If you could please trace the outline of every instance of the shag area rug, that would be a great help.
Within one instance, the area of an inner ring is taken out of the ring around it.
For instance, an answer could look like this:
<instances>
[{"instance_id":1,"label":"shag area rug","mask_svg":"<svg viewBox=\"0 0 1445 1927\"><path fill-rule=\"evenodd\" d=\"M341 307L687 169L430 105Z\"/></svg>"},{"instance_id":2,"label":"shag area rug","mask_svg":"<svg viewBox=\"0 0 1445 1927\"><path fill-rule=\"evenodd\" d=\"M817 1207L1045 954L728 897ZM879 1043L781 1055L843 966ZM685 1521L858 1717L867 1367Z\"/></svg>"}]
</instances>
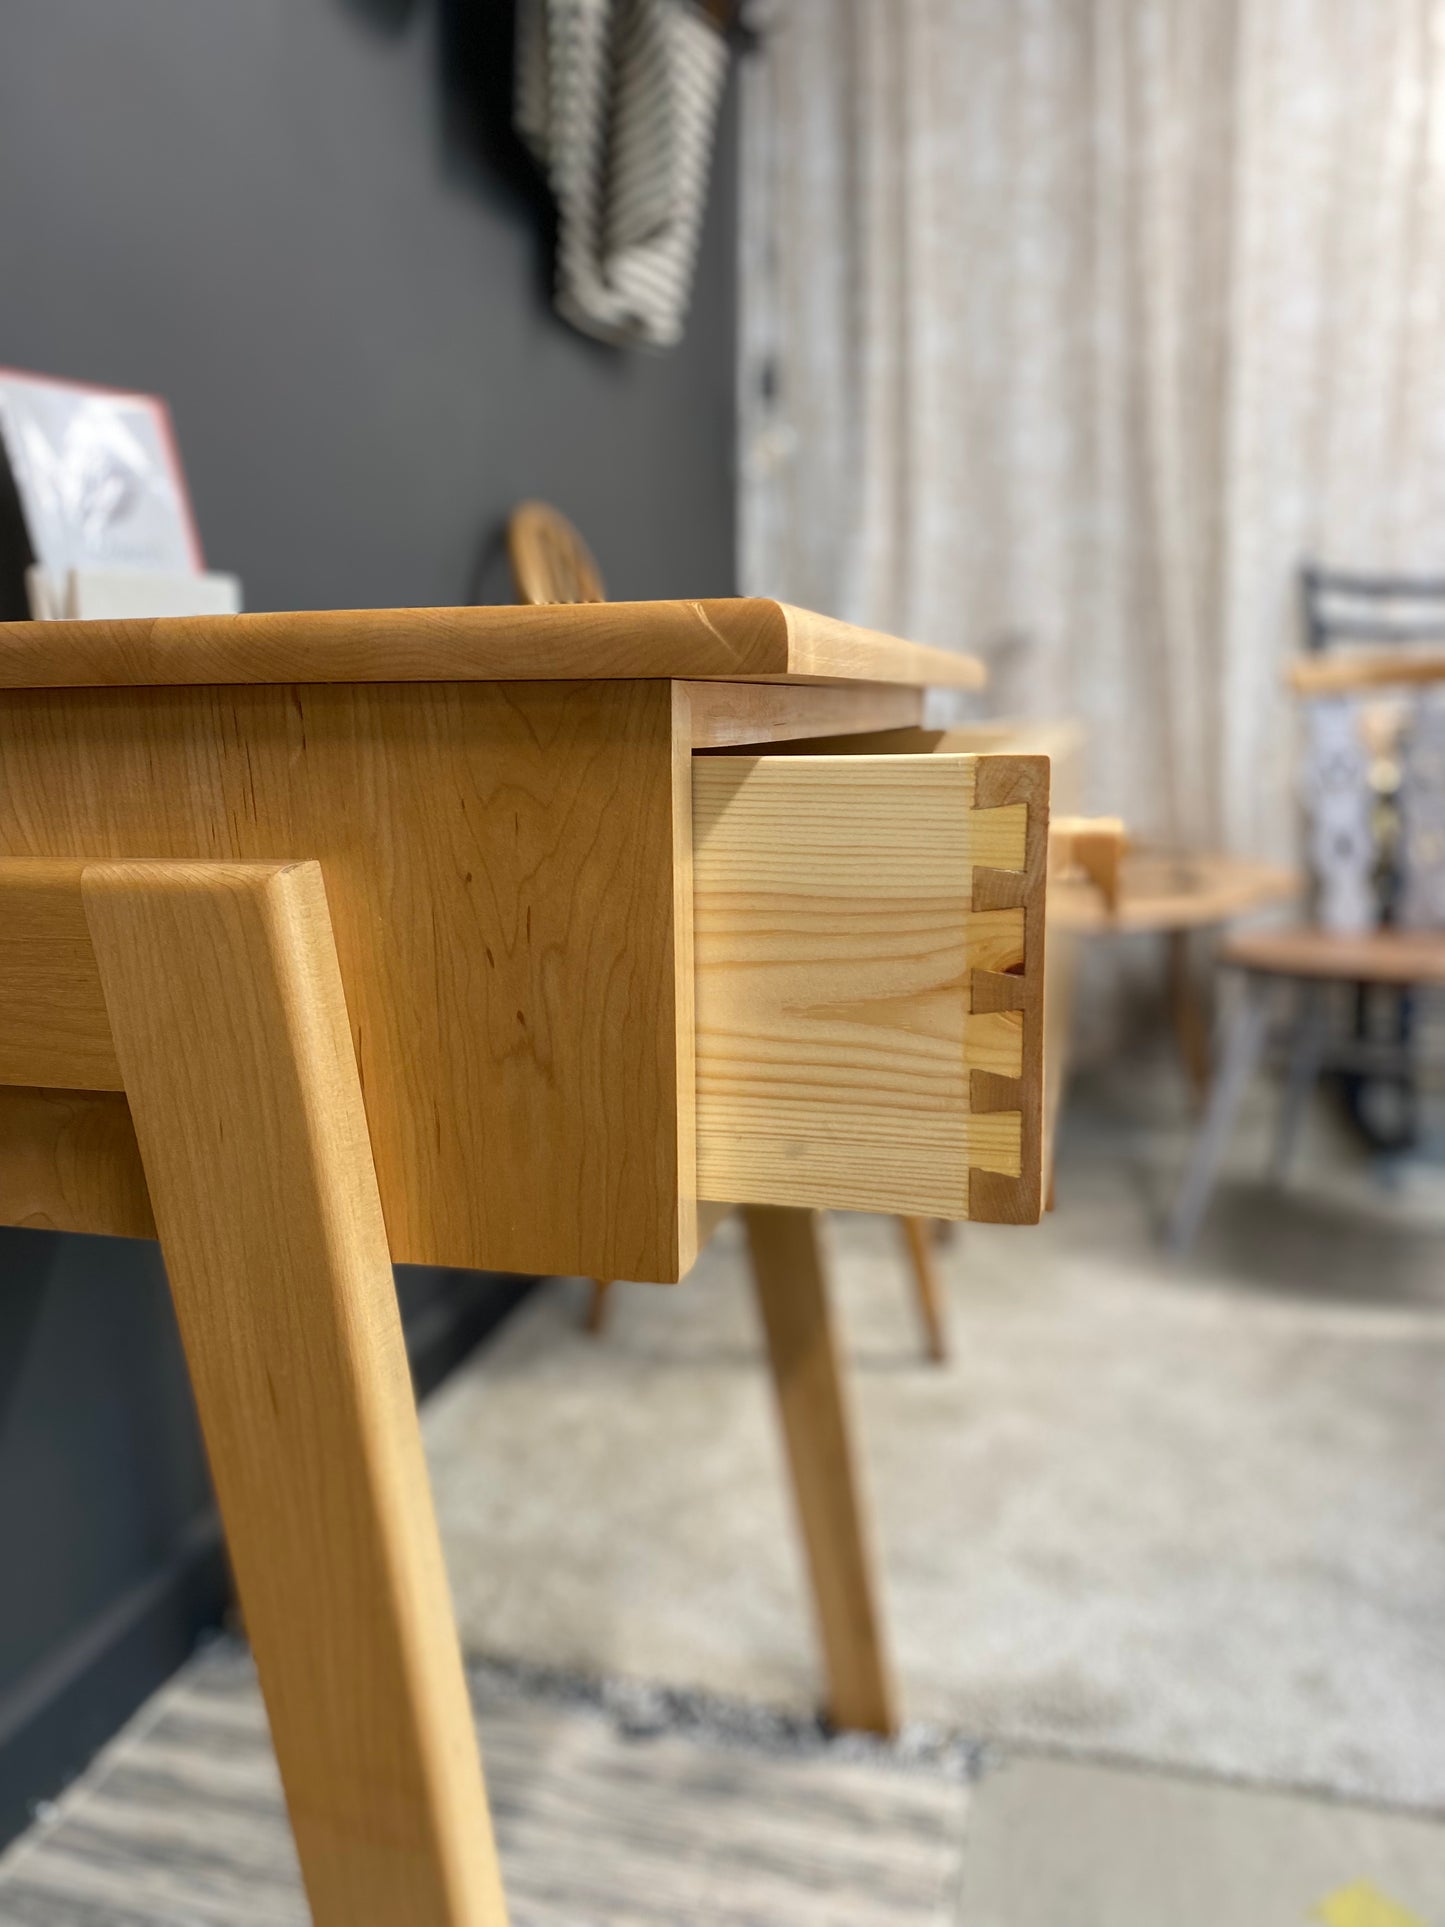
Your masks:
<instances>
[{"instance_id":1,"label":"shag area rug","mask_svg":"<svg viewBox=\"0 0 1445 1927\"><path fill-rule=\"evenodd\" d=\"M973 1741L1149 1764L1445 1811L1445 1207L1435 1180L1384 1190L1316 1118L1304 1175L1283 1193L1262 1182L1267 1115L1249 1120L1198 1255L1182 1268L1162 1259L1153 1230L1187 1140L1107 1097L1071 1119L1054 1217L1038 1232L965 1226L942 1252L954 1355L943 1369L924 1362L898 1230L888 1220L835 1217L827 1227L892 1641L908 1719ZM805 1713L820 1697L817 1655L739 1227L725 1225L683 1287L620 1286L602 1337L583 1333L584 1281L549 1282L428 1406L424 1427L467 1650L600 1677L649 1681Z\"/></svg>"}]
</instances>

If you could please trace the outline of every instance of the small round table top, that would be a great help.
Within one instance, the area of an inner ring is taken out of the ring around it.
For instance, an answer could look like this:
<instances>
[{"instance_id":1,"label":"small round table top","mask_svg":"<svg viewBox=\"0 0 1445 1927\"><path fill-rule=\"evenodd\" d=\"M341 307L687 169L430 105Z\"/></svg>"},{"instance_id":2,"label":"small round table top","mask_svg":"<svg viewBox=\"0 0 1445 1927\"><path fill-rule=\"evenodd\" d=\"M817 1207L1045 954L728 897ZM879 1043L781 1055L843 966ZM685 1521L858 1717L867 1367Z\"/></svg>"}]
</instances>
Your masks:
<instances>
[{"instance_id":1,"label":"small round table top","mask_svg":"<svg viewBox=\"0 0 1445 1927\"><path fill-rule=\"evenodd\" d=\"M1168 853L1144 849L1126 853L1121 863L1117 909L1110 911L1098 889L1085 879L1065 878L1049 886L1049 915L1060 929L1081 934L1184 931L1222 923L1269 903L1290 901L1300 893L1304 878L1293 868L1246 859L1203 853Z\"/></svg>"}]
</instances>

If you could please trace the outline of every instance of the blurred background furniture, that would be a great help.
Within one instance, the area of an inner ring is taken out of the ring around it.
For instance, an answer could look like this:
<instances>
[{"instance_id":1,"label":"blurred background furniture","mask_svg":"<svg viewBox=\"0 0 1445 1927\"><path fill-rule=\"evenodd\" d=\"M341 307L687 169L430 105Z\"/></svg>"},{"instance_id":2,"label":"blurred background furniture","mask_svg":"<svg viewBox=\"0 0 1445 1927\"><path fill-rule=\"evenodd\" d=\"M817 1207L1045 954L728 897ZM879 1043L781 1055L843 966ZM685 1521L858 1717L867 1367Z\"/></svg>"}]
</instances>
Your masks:
<instances>
[{"instance_id":1,"label":"blurred background furniture","mask_svg":"<svg viewBox=\"0 0 1445 1927\"><path fill-rule=\"evenodd\" d=\"M1299 873L1283 866L1211 853L1173 852L1123 841L1108 890L1093 875L1060 876L1055 890L1052 914L1060 929L1077 936L1145 934L1162 938L1166 1003L1179 1056L1194 1092L1202 1099L1210 1086L1209 1017L1207 1001L1201 990L1201 959L1196 953L1199 940L1236 919L1267 904L1286 901L1298 894Z\"/></svg>"},{"instance_id":2,"label":"blurred background furniture","mask_svg":"<svg viewBox=\"0 0 1445 1927\"><path fill-rule=\"evenodd\" d=\"M509 519L506 538L517 598L523 604L576 604L606 600L601 574L583 537L569 519L549 504L530 501L519 504ZM944 1363L949 1355L942 1297L932 1253L934 1226L924 1218L904 1218L902 1230L927 1357L934 1363ZM605 1326L611 1280L594 1279L585 1322L588 1331L599 1335Z\"/></svg>"},{"instance_id":3,"label":"blurred background furniture","mask_svg":"<svg viewBox=\"0 0 1445 1927\"><path fill-rule=\"evenodd\" d=\"M588 547L576 527L556 509L545 503L530 501L519 504L508 519L506 540L518 601L530 604L573 604L606 600L602 579Z\"/></svg>"},{"instance_id":4,"label":"blurred background furniture","mask_svg":"<svg viewBox=\"0 0 1445 1927\"><path fill-rule=\"evenodd\" d=\"M1199 1231L1240 1104L1269 1044L1273 1017L1283 1009L1288 1029L1285 1085L1274 1158L1275 1178L1286 1177L1310 1096L1325 1069L1340 1073L1350 1116L1376 1148L1404 1149L1416 1134L1416 997L1420 989L1445 983L1445 708L1436 685L1445 678L1445 581L1348 574L1307 566L1301 573L1306 652L1293 666L1290 683L1304 704L1303 798L1315 916L1307 925L1238 934L1220 951L1220 965L1241 973L1240 997L1222 1041L1217 1084L1166 1233L1171 1249L1185 1251Z\"/></svg>"}]
</instances>

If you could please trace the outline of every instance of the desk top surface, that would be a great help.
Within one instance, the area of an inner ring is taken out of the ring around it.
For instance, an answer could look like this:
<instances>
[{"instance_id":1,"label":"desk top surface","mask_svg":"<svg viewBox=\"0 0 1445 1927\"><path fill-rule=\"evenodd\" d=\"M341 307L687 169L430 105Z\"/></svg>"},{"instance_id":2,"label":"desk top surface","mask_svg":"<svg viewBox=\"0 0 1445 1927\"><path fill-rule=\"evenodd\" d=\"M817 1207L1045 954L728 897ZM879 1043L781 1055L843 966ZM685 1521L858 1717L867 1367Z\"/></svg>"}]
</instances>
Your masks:
<instances>
[{"instance_id":1,"label":"desk top surface","mask_svg":"<svg viewBox=\"0 0 1445 1927\"><path fill-rule=\"evenodd\" d=\"M85 687L203 684L681 679L756 682L982 686L985 669L975 658L894 638L762 598L687 601L295 612L149 619L0 623L0 688Z\"/></svg>"}]
</instances>

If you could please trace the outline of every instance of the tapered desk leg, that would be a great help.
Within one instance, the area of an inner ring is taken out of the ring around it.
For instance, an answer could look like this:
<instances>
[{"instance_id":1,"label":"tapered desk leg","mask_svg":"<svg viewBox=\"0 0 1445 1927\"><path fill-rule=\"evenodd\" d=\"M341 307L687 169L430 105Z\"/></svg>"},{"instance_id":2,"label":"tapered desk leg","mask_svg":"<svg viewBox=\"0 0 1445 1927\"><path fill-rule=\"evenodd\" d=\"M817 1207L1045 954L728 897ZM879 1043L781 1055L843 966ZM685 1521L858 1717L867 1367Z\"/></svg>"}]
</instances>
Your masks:
<instances>
[{"instance_id":1,"label":"tapered desk leg","mask_svg":"<svg viewBox=\"0 0 1445 1927\"><path fill-rule=\"evenodd\" d=\"M804 1210L754 1206L745 1209L755 1280L820 1627L829 1685L828 1712L837 1726L890 1734L896 1727L893 1686L884 1650L873 1558L855 1457L836 1337L832 1327L815 1214Z\"/></svg>"},{"instance_id":2,"label":"tapered desk leg","mask_svg":"<svg viewBox=\"0 0 1445 1927\"><path fill-rule=\"evenodd\" d=\"M903 1229L928 1356L934 1363L945 1363L948 1357L947 1335L944 1319L942 1289L938 1278L934 1247L934 1225L931 1219L905 1215L899 1222Z\"/></svg>"},{"instance_id":3,"label":"tapered desk leg","mask_svg":"<svg viewBox=\"0 0 1445 1927\"><path fill-rule=\"evenodd\" d=\"M1208 1023L1193 966L1189 930L1175 929L1166 932L1166 985L1169 1008L1177 1046L1196 1099L1201 1103L1208 1098L1212 1074Z\"/></svg>"},{"instance_id":4,"label":"tapered desk leg","mask_svg":"<svg viewBox=\"0 0 1445 1927\"><path fill-rule=\"evenodd\" d=\"M371 1152L319 866L119 863L91 865L83 879L85 904L237 1580L263 1690L311 1910L318 1927L502 1927L505 1916L480 1767L413 1402Z\"/></svg>"}]
</instances>

